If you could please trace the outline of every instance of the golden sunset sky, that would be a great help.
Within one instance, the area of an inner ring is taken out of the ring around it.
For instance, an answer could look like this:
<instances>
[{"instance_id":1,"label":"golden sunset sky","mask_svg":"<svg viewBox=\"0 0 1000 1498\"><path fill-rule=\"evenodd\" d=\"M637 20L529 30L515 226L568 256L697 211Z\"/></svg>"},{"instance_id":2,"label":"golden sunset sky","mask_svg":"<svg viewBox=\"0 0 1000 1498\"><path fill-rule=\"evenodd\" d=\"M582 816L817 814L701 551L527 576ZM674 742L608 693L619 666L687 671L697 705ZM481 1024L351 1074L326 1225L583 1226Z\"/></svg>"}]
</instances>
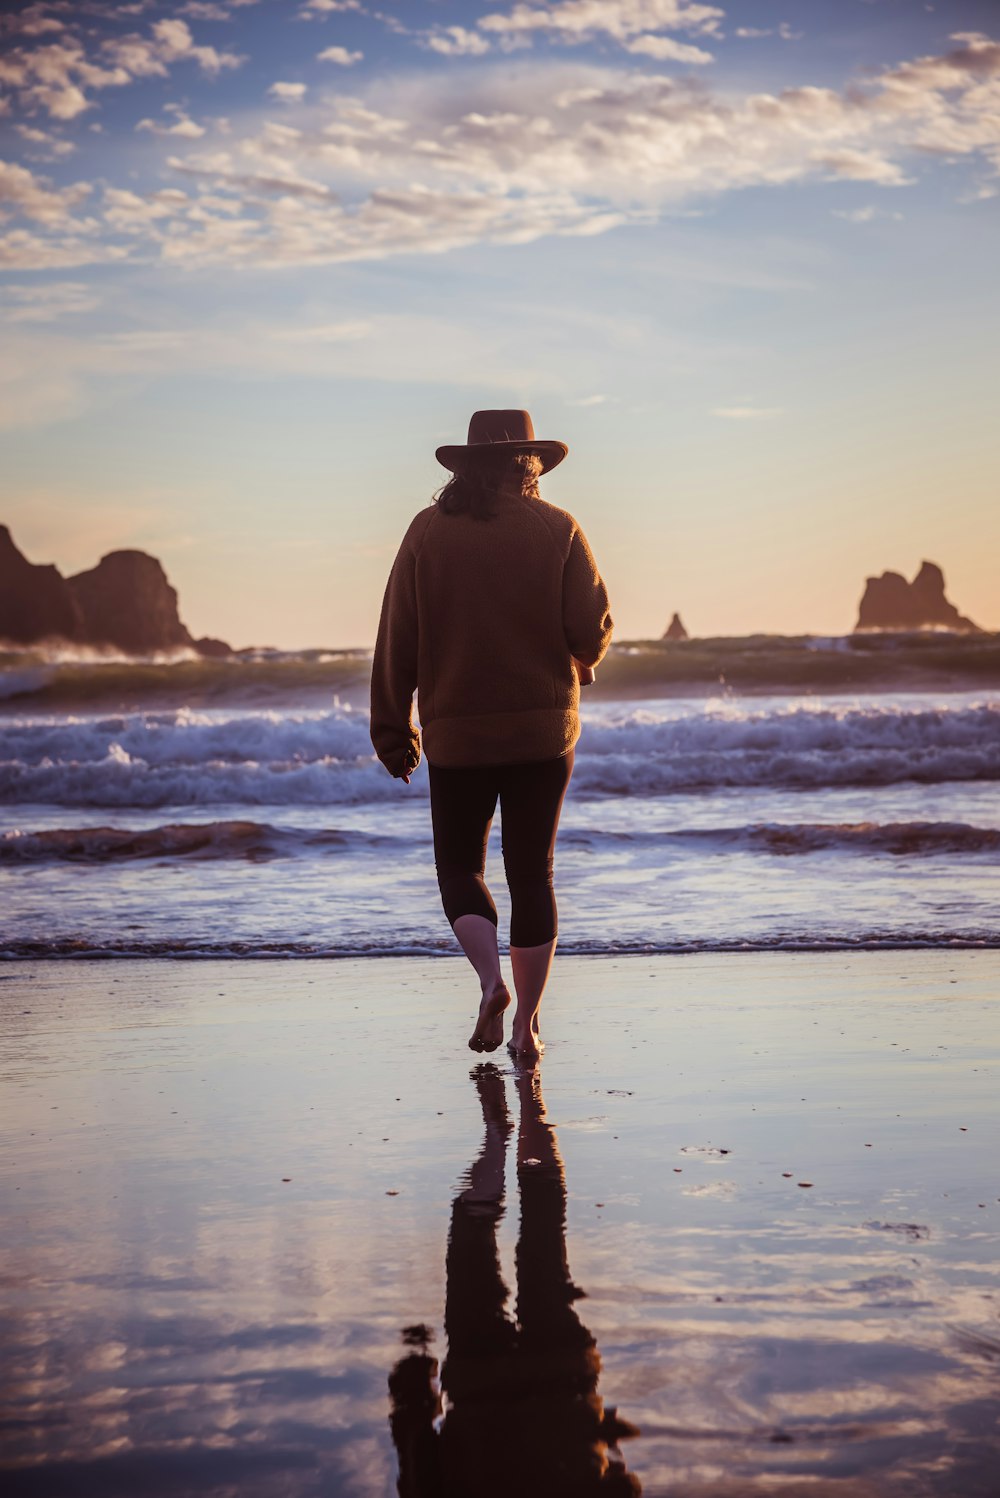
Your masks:
<instances>
[{"instance_id":1,"label":"golden sunset sky","mask_svg":"<svg viewBox=\"0 0 1000 1498\"><path fill-rule=\"evenodd\" d=\"M0 401L4 454L0 516L31 560L79 571L113 548L140 547L163 559L190 629L241 644L370 646L391 558L408 520L446 476L432 457L437 443L462 441L473 408L527 405L539 435L569 442L570 459L543 484L543 495L580 518L610 585L619 639L660 634L676 608L693 634L849 631L866 575L937 560L956 604L985 627L1000 628L997 383L1000 148L1000 18L993 2L763 0L716 6L677 0L556 0L546 3L409 0L386 12L359 0L200 0L103 4L5 7L0 62Z\"/></svg>"}]
</instances>

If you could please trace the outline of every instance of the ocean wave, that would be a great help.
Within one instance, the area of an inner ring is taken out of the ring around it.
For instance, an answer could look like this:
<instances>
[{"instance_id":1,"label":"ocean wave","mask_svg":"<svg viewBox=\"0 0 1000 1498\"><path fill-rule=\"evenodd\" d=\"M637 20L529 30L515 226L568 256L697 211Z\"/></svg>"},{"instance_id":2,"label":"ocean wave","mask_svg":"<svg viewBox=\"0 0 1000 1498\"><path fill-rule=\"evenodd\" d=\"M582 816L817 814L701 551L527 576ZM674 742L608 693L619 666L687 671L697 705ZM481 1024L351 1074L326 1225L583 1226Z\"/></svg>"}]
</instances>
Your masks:
<instances>
[{"instance_id":1,"label":"ocean wave","mask_svg":"<svg viewBox=\"0 0 1000 1498\"><path fill-rule=\"evenodd\" d=\"M363 942L311 942L299 940L207 940L119 938L113 940L68 936L51 939L6 939L0 942L0 960L34 960L55 958L196 960L241 959L328 959L397 957L456 958L455 943L449 936L404 942L390 934ZM827 933L765 936L742 939L699 938L669 941L590 941L559 939L562 956L638 956L715 954L794 953L949 950L1000 950L1000 935L995 930L969 929L919 932L871 930L852 935L831 935Z\"/></svg>"},{"instance_id":2,"label":"ocean wave","mask_svg":"<svg viewBox=\"0 0 1000 1498\"><path fill-rule=\"evenodd\" d=\"M341 704L328 711L219 713L186 709L95 717L14 718L5 722L0 770L0 799L10 803L148 808L172 805L314 805L377 802L405 794L372 757L367 712ZM648 796L731 787L827 787L1000 780L1000 701L937 706L795 704L754 709L727 701L677 709L676 703L596 715L585 724L573 780L576 797ZM426 794L426 777L421 772L405 795Z\"/></svg>"},{"instance_id":3,"label":"ocean wave","mask_svg":"<svg viewBox=\"0 0 1000 1498\"><path fill-rule=\"evenodd\" d=\"M937 707L793 705L772 709L752 709L727 701L681 716L668 716L640 707L612 721L589 723L575 778L576 789L607 795L652 794L740 786L880 786L909 781L924 783L1000 779L1000 701Z\"/></svg>"},{"instance_id":4,"label":"ocean wave","mask_svg":"<svg viewBox=\"0 0 1000 1498\"><path fill-rule=\"evenodd\" d=\"M94 864L183 858L197 861L233 859L260 862L283 857L384 851L401 840L355 829L328 828L315 830L283 828L248 820L229 820L200 823L177 823L139 829L116 828L110 826L16 830L0 833L0 866L64 862Z\"/></svg>"},{"instance_id":5,"label":"ocean wave","mask_svg":"<svg viewBox=\"0 0 1000 1498\"><path fill-rule=\"evenodd\" d=\"M104 864L148 860L243 860L257 863L281 858L322 857L413 852L415 839L351 829L282 827L250 820L221 820L198 823L176 823L137 829L101 825L0 832L0 866L60 863ZM582 827L564 829L558 842L565 853L580 851L590 854L635 851L644 862L652 849L667 857L689 853L727 855L738 851L786 857L827 852L902 857L995 855L1000 849L1000 830L950 822L878 823L763 823L740 826L618 832Z\"/></svg>"},{"instance_id":6,"label":"ocean wave","mask_svg":"<svg viewBox=\"0 0 1000 1498\"><path fill-rule=\"evenodd\" d=\"M119 704L134 708L152 703L244 706L300 703L313 700L329 702L334 693L350 690L367 700L371 661L370 651L317 649L294 652L250 649L228 657L207 658L187 649L134 658L113 651L69 646L49 649L0 650L0 700L28 699L51 710L94 710L102 704Z\"/></svg>"},{"instance_id":7,"label":"ocean wave","mask_svg":"<svg viewBox=\"0 0 1000 1498\"><path fill-rule=\"evenodd\" d=\"M609 844L640 846L661 845L665 848L722 854L737 851L787 856L826 852L890 855L894 856L988 854L1000 851L1000 829L978 827L960 822L918 822L886 823L763 823L740 826L645 832L608 832L586 829L572 829L559 834L562 848L582 847L594 852L606 850Z\"/></svg>"},{"instance_id":8,"label":"ocean wave","mask_svg":"<svg viewBox=\"0 0 1000 1498\"><path fill-rule=\"evenodd\" d=\"M41 667L0 671L0 700L15 698L31 695L44 689L51 680L51 672Z\"/></svg>"}]
</instances>

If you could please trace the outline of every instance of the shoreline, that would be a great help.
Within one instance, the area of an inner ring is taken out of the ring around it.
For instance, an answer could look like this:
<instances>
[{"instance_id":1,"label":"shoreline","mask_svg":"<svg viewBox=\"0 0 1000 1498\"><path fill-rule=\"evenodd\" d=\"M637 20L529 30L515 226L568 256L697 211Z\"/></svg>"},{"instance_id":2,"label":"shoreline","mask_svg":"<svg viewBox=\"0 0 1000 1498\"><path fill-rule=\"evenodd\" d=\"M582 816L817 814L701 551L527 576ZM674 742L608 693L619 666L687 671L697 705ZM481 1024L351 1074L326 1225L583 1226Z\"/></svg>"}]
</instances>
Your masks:
<instances>
[{"instance_id":1,"label":"shoreline","mask_svg":"<svg viewBox=\"0 0 1000 1498\"><path fill-rule=\"evenodd\" d=\"M160 963L175 960L181 962L325 962L332 963L401 960L434 962L465 959L450 941L445 949L401 945L382 949L326 948L263 945L253 948L236 944L225 947L185 947L175 944L146 949L101 945L82 951L79 943L68 941L64 944L15 943L0 947L0 966L31 962L113 962ZM938 938L889 937L869 940L831 939L827 941L785 939L759 942L677 943L652 946L568 946L557 948L556 960L624 959L642 961L649 959L715 957L745 957L749 958L894 953L958 952L967 953L1000 951L1000 932L981 937L957 937L946 941ZM501 956L507 956L506 947L501 944Z\"/></svg>"}]
</instances>

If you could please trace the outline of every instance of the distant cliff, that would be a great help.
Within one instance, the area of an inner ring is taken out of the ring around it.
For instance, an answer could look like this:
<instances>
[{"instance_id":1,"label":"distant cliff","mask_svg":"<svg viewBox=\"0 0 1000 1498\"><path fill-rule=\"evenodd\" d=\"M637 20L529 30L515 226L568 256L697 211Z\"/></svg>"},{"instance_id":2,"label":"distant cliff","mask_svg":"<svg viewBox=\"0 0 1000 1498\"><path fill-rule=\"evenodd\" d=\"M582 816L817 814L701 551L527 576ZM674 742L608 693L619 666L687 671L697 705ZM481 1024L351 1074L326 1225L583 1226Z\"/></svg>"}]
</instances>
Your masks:
<instances>
[{"instance_id":1,"label":"distant cliff","mask_svg":"<svg viewBox=\"0 0 1000 1498\"><path fill-rule=\"evenodd\" d=\"M179 617L177 592L170 584L159 560L141 551L129 550L110 552L92 569L64 579L55 566L31 564L17 548L6 526L0 526L0 641L18 645L63 642L139 655L192 648L203 655L227 655L231 649L225 642L206 638L195 640Z\"/></svg>"},{"instance_id":2,"label":"distant cliff","mask_svg":"<svg viewBox=\"0 0 1000 1498\"><path fill-rule=\"evenodd\" d=\"M968 633L984 633L979 626L959 613L957 608L945 597L945 581L942 569L932 562L924 561L913 581L909 582L900 574L888 570L879 577L869 577L859 608L859 615L855 630L915 630L931 628L941 628Z\"/></svg>"}]
</instances>

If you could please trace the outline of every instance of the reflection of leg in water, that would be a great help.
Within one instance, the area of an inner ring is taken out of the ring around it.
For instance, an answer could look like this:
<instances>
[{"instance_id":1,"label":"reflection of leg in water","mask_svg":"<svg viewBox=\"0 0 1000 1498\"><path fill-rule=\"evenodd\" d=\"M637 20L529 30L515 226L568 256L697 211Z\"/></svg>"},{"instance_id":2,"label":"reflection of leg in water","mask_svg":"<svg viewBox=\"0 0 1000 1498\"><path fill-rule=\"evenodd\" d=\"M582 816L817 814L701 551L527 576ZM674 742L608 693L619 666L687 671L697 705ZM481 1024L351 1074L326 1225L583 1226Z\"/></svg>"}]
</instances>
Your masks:
<instances>
[{"instance_id":1,"label":"reflection of leg in water","mask_svg":"<svg viewBox=\"0 0 1000 1498\"><path fill-rule=\"evenodd\" d=\"M526 1072L517 1077L521 1108L518 1144L518 1176L521 1200L521 1225L517 1251L517 1314L520 1327L521 1370L524 1401L520 1435L533 1476L532 1492L580 1497L594 1493L634 1494L640 1491L638 1479L626 1472L616 1441L638 1432L605 1407L596 1389L601 1365L595 1341L572 1307L583 1294L571 1281L566 1249L566 1191L564 1171L553 1126L546 1121L539 1074Z\"/></svg>"},{"instance_id":2,"label":"reflection of leg in water","mask_svg":"<svg viewBox=\"0 0 1000 1498\"><path fill-rule=\"evenodd\" d=\"M601 1364L594 1339L572 1307L581 1294L570 1280L565 1241L566 1193L564 1174L553 1127L546 1122L538 1075L518 1077L521 1111L518 1147L521 1223L517 1255L519 1329L506 1315L507 1290L500 1269L495 1232L503 1213L504 1167L507 1141L512 1130L501 1075L491 1063L473 1070L486 1127L483 1147L453 1205L447 1256L446 1328L449 1348L440 1379L449 1404L438 1434L432 1422L440 1408L433 1380L437 1363L424 1352L402 1359L390 1377L392 1435L400 1456L400 1498L587 1498L600 1494L621 1498L641 1492L637 1478L627 1473L615 1442L637 1432L604 1407L596 1388Z\"/></svg>"},{"instance_id":3,"label":"reflection of leg in water","mask_svg":"<svg viewBox=\"0 0 1000 1498\"><path fill-rule=\"evenodd\" d=\"M570 1279L565 1240L566 1194L564 1172L553 1126L546 1121L538 1071L519 1073L517 1083L521 1106L518 1142L518 1178L521 1200L521 1228L517 1251L518 1292L517 1311L523 1349L545 1359L594 1348L594 1339L579 1320L571 1304L582 1296ZM591 1359L577 1360L579 1374L596 1384L598 1361L596 1355Z\"/></svg>"},{"instance_id":4,"label":"reflection of leg in water","mask_svg":"<svg viewBox=\"0 0 1000 1498\"><path fill-rule=\"evenodd\" d=\"M516 1333L505 1313L508 1291L501 1277L496 1238L497 1226L503 1214L504 1174L507 1142L514 1129L507 1108L503 1077L492 1063L478 1065L471 1074L476 1084L486 1130L480 1154L468 1171L468 1184L454 1200L448 1247L445 1327L448 1340L448 1354L442 1378L452 1399L456 1385L471 1376L478 1383L478 1363L511 1349Z\"/></svg>"}]
</instances>

